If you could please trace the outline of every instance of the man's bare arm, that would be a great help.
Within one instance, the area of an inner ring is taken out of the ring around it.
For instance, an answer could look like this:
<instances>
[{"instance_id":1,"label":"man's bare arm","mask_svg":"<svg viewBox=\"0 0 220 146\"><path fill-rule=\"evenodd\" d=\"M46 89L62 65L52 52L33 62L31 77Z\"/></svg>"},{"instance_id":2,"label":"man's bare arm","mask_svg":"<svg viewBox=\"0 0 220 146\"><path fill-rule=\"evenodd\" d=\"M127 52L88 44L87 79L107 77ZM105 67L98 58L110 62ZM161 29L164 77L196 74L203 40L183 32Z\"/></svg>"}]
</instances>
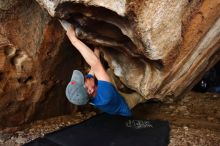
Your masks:
<instances>
[{"instance_id":1,"label":"man's bare arm","mask_svg":"<svg viewBox=\"0 0 220 146\"><path fill-rule=\"evenodd\" d=\"M94 53L98 58L100 61L100 49L96 47L95 49L94 47ZM94 73L92 69L89 69L88 75L89 74L90 74L94 76Z\"/></svg>"},{"instance_id":2,"label":"man's bare arm","mask_svg":"<svg viewBox=\"0 0 220 146\"><path fill-rule=\"evenodd\" d=\"M91 49L76 37L74 28L70 25L66 25L66 26L65 30L67 31L66 33L71 42L81 54L87 63L91 66L91 70L93 71L95 75L98 80L102 80L110 82L110 78L106 72L103 66L102 65L100 60Z\"/></svg>"}]
</instances>

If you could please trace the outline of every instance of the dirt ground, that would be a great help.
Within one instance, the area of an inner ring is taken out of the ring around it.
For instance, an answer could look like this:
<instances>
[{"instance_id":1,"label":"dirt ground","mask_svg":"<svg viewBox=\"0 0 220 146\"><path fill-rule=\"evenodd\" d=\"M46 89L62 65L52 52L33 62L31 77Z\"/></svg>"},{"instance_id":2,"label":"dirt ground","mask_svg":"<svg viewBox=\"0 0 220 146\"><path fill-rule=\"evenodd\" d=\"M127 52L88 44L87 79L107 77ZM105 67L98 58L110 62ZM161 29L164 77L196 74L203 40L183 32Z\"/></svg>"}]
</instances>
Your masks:
<instances>
[{"instance_id":1,"label":"dirt ground","mask_svg":"<svg viewBox=\"0 0 220 146\"><path fill-rule=\"evenodd\" d=\"M164 103L152 101L147 103L138 105L133 111L135 117L143 119L156 119L169 120L171 129L170 136L170 142L169 146L220 146L220 94L214 94L208 93L204 94L191 92L184 98L177 102L170 102ZM18 127L6 128L0 131L0 146L19 146L25 143L38 137L43 136L47 133L54 131L66 126L78 123L91 117L95 115L95 112L79 112L76 114L57 117L52 118L45 120L41 120L28 124Z\"/></svg>"},{"instance_id":2,"label":"dirt ground","mask_svg":"<svg viewBox=\"0 0 220 146\"><path fill-rule=\"evenodd\" d=\"M171 131L170 136L170 142L169 146L220 146L220 94L203 93L199 93L191 92L184 98L178 102L172 103L164 103L150 102L139 106L135 108L134 112L137 117L142 117L146 119L159 119L166 120L170 122Z\"/></svg>"}]
</instances>

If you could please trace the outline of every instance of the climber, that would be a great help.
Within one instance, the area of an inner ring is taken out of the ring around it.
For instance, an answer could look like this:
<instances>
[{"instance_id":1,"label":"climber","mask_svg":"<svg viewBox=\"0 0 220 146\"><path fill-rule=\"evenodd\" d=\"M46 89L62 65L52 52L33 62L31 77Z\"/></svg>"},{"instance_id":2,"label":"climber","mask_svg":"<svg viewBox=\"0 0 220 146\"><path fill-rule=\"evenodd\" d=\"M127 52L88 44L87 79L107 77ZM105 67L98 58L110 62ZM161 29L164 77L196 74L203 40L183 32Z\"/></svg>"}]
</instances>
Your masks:
<instances>
[{"instance_id":1,"label":"climber","mask_svg":"<svg viewBox=\"0 0 220 146\"><path fill-rule=\"evenodd\" d=\"M85 44L76 37L75 30L78 28L74 28L71 24L64 20L60 20L61 24L65 30L67 35L71 42L75 47L81 54L87 63L90 65L91 69L88 74L84 77L82 73L78 70L74 70L71 79L66 88L66 95L69 101L74 104L79 105L83 105L88 102L93 105L100 110L109 114L127 116L131 116L132 114L126 102L122 96L118 93L116 89L111 82L110 78L101 63L99 56L100 54L99 49L95 48L94 52ZM95 83L95 78L98 80L97 85Z\"/></svg>"}]
</instances>

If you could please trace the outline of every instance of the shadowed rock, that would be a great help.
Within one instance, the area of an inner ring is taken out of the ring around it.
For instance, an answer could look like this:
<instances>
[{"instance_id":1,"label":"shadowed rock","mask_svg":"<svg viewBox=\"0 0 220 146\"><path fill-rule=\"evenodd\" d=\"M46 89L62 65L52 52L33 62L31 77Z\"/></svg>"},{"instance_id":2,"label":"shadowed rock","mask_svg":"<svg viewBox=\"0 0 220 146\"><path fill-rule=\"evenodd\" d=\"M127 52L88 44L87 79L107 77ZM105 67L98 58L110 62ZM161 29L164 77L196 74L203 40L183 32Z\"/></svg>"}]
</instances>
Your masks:
<instances>
[{"instance_id":1,"label":"shadowed rock","mask_svg":"<svg viewBox=\"0 0 220 146\"><path fill-rule=\"evenodd\" d=\"M105 60L118 80L116 83L118 88L125 91L123 94L127 100L132 100L132 107L139 103L153 98L161 101L176 100L189 92L192 88L213 65L219 61L220 57L220 21L219 0L195 0L191 1L185 0L180 1L174 0L157 0L153 1L139 0L126 1L124 0L93 0L89 1L85 0L80 1L72 0L68 2L65 0L26 0L22 1L14 0L8 1L1 1L0 18L0 117L0 125L6 126L11 126L24 123L36 119L45 118L72 112L76 111L76 107L69 104L65 97L64 91L73 69L78 69L82 71L86 70L86 64L77 50L71 45L57 19L58 18L67 20L73 24L76 28L77 36L89 45L96 46L100 46Z\"/></svg>"}]
</instances>

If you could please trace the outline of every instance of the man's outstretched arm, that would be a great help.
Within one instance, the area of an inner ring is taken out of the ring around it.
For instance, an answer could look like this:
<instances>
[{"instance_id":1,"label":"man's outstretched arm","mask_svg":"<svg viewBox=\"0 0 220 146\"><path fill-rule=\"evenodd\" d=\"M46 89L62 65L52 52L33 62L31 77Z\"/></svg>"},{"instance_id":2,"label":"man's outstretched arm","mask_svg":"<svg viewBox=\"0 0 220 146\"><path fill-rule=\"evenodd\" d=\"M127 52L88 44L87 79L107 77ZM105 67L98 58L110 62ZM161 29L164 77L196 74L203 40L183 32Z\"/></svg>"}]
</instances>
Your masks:
<instances>
[{"instance_id":1,"label":"man's outstretched arm","mask_svg":"<svg viewBox=\"0 0 220 146\"><path fill-rule=\"evenodd\" d=\"M110 82L110 78L104 69L104 67L102 65L100 60L90 48L76 37L74 28L67 22L65 22L61 21L61 23L66 31L67 31L66 33L71 42L81 54L85 60L91 67L91 68L95 75L98 80L102 80Z\"/></svg>"},{"instance_id":2,"label":"man's outstretched arm","mask_svg":"<svg viewBox=\"0 0 220 146\"><path fill-rule=\"evenodd\" d=\"M98 58L100 61L100 49L96 47L95 46L93 53L94 51L94 53ZM92 69L91 68L88 70L88 74L90 74L94 76L94 73Z\"/></svg>"}]
</instances>

